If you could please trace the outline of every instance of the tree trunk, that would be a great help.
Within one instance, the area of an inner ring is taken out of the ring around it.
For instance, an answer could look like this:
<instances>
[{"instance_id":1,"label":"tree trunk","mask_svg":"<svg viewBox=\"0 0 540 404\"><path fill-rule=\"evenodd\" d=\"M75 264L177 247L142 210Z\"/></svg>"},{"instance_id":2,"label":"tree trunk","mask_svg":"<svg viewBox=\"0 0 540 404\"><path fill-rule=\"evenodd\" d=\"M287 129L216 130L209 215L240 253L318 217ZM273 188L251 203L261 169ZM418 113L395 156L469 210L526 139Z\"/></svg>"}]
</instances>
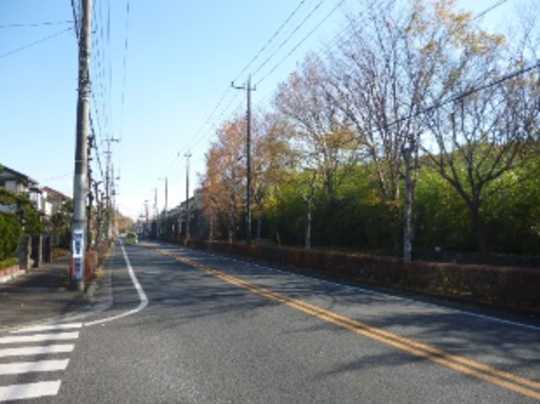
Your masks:
<instances>
[{"instance_id":1,"label":"tree trunk","mask_svg":"<svg viewBox=\"0 0 540 404\"><path fill-rule=\"evenodd\" d=\"M262 216L259 216L257 219L256 239L258 241L262 240L261 239L262 227Z\"/></svg>"},{"instance_id":2,"label":"tree trunk","mask_svg":"<svg viewBox=\"0 0 540 404\"><path fill-rule=\"evenodd\" d=\"M311 244L312 214L312 210L311 201L309 201L308 204L306 214L306 218L305 239L305 248L307 249L311 249Z\"/></svg>"},{"instance_id":3,"label":"tree trunk","mask_svg":"<svg viewBox=\"0 0 540 404\"><path fill-rule=\"evenodd\" d=\"M477 251L484 257L488 255L488 250L485 231L483 223L480 212L480 202L475 202L470 206L471 222L471 231L475 238L476 246Z\"/></svg>"},{"instance_id":4,"label":"tree trunk","mask_svg":"<svg viewBox=\"0 0 540 404\"><path fill-rule=\"evenodd\" d=\"M231 243L232 245L234 234L235 225L234 220L234 214L231 212L229 212L228 231L228 237L229 243Z\"/></svg>"},{"instance_id":5,"label":"tree trunk","mask_svg":"<svg viewBox=\"0 0 540 404\"><path fill-rule=\"evenodd\" d=\"M413 221L414 205L415 183L413 176L413 168L411 162L411 156L409 155L404 158L405 168L405 190L404 213L403 244L403 260L408 263L412 261L412 256L414 233L414 225Z\"/></svg>"},{"instance_id":6,"label":"tree trunk","mask_svg":"<svg viewBox=\"0 0 540 404\"><path fill-rule=\"evenodd\" d=\"M209 232L209 241L213 241L214 239L214 215L212 214L210 215Z\"/></svg>"}]
</instances>

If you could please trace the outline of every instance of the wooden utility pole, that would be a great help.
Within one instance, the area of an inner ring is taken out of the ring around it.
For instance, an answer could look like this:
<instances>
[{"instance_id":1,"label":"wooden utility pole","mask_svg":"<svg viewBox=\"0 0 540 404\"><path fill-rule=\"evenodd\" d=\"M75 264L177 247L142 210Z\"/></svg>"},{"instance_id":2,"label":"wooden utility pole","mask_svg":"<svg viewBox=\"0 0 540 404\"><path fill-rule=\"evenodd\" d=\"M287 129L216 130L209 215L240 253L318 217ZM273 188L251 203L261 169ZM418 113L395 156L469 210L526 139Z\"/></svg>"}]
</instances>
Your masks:
<instances>
[{"instance_id":1,"label":"wooden utility pole","mask_svg":"<svg viewBox=\"0 0 540 404\"><path fill-rule=\"evenodd\" d=\"M111 202L112 200L112 189L114 185L114 176L112 172L112 150L111 145L116 142L117 144L120 140L117 138L111 137L106 139L107 145L107 149L105 153L107 157L106 164L106 177L105 181L106 201L106 223L105 236L108 240L112 238L112 234L113 210L112 212L113 207Z\"/></svg>"},{"instance_id":2,"label":"wooden utility pole","mask_svg":"<svg viewBox=\"0 0 540 404\"><path fill-rule=\"evenodd\" d=\"M93 181L91 164L92 158L92 151L93 143L95 139L93 134L88 136L87 165L87 185L88 183L87 192L87 199L88 197L87 210L87 240L86 247L87 251L91 247L93 242L92 231L92 213L94 197L92 191L92 187Z\"/></svg>"},{"instance_id":3,"label":"wooden utility pole","mask_svg":"<svg viewBox=\"0 0 540 404\"><path fill-rule=\"evenodd\" d=\"M91 93L90 68L92 0L82 0L82 18L81 31L79 37L79 64L76 139L74 180L73 187L73 197L74 207L72 225L72 267L70 285L78 290L84 290L85 253L87 240L86 215L86 200L88 189L87 166L87 141L89 132L90 98Z\"/></svg>"},{"instance_id":4,"label":"wooden utility pole","mask_svg":"<svg viewBox=\"0 0 540 404\"><path fill-rule=\"evenodd\" d=\"M143 234L145 238L149 237L150 231L149 213L148 200L145 200L144 205L145 203L145 224Z\"/></svg>"},{"instance_id":5,"label":"wooden utility pole","mask_svg":"<svg viewBox=\"0 0 540 404\"><path fill-rule=\"evenodd\" d=\"M93 181L94 188L94 192L96 201L96 233L95 244L96 246L100 243L102 235L102 219L103 211L102 200L99 195L99 186L103 181Z\"/></svg>"},{"instance_id":6,"label":"wooden utility pole","mask_svg":"<svg viewBox=\"0 0 540 404\"><path fill-rule=\"evenodd\" d=\"M168 177L165 177L165 207L164 205L165 214L167 214L168 206Z\"/></svg>"},{"instance_id":7,"label":"wooden utility pole","mask_svg":"<svg viewBox=\"0 0 540 404\"><path fill-rule=\"evenodd\" d=\"M246 185L246 242L251 245L251 228L252 230L251 221L251 156L251 93L256 90L256 87L251 85L251 75L249 76L246 84L242 86L237 86L232 81L231 86L235 89L246 91L247 111L246 112L246 178L247 176Z\"/></svg>"}]
</instances>

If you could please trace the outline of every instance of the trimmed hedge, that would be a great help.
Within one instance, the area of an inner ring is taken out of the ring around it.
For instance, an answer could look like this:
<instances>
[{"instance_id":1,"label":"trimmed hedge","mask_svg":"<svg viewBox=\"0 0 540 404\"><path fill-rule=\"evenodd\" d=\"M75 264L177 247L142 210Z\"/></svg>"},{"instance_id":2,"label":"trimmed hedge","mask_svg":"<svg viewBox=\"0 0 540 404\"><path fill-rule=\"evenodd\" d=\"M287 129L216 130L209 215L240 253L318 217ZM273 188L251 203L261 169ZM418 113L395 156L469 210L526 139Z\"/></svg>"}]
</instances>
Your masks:
<instances>
[{"instance_id":1,"label":"trimmed hedge","mask_svg":"<svg viewBox=\"0 0 540 404\"><path fill-rule=\"evenodd\" d=\"M18 264L18 259L16 258L7 258L9 259L0 260L0 270L12 267Z\"/></svg>"},{"instance_id":2,"label":"trimmed hedge","mask_svg":"<svg viewBox=\"0 0 540 404\"><path fill-rule=\"evenodd\" d=\"M535 312L540 312L540 269L451 264L416 261L408 264L396 258L359 255L284 247L262 246L222 242L213 242L189 240L188 247L233 255L238 255L264 261L270 264L304 272L315 271L331 277L356 283L404 290L506 308Z\"/></svg>"},{"instance_id":3,"label":"trimmed hedge","mask_svg":"<svg viewBox=\"0 0 540 404\"><path fill-rule=\"evenodd\" d=\"M17 250L19 239L22 233L22 229L20 223L14 215L8 214L0 213L0 260L6 259L11 257L15 255Z\"/></svg>"}]
</instances>

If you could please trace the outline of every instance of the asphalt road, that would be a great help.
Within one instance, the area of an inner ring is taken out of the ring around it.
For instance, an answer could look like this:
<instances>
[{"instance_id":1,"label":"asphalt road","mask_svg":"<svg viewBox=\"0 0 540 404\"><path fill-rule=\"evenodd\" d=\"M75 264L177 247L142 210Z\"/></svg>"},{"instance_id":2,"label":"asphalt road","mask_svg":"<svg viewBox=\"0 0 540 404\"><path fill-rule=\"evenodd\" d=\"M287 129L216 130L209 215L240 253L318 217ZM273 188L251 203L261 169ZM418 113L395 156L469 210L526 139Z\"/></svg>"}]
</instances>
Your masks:
<instances>
[{"instance_id":1,"label":"asphalt road","mask_svg":"<svg viewBox=\"0 0 540 404\"><path fill-rule=\"evenodd\" d=\"M0 334L0 399L36 395L35 403L425 403L530 403L540 401L540 326L522 319L506 318L351 286L342 285L183 248L161 245L159 249L140 246L124 248L133 271L131 275L121 248L117 247L109 265L111 272L110 307L73 322L63 321L61 328L21 330L15 334ZM63 345L63 352L19 355L13 349L42 348ZM31 362L18 374L12 364ZM31 340L37 335L53 335L49 341Z\"/></svg>"}]
</instances>

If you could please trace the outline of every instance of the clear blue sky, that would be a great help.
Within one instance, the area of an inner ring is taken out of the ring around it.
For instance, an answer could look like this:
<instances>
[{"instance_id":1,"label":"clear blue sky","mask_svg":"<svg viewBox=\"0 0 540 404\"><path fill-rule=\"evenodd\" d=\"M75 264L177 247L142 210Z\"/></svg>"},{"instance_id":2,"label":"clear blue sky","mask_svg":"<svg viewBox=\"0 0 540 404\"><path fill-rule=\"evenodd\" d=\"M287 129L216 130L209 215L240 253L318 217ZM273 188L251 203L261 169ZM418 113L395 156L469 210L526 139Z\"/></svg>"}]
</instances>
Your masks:
<instances>
[{"instance_id":1,"label":"clear blue sky","mask_svg":"<svg viewBox=\"0 0 540 404\"><path fill-rule=\"evenodd\" d=\"M192 163L194 173L203 171L205 151L214 131L208 126L199 134L200 142L195 135L227 86L298 4L300 0L212 0L130 0L131 10L125 110L122 118L120 103L126 0L110 0L112 5L112 129L114 136L122 136L121 144L114 146L116 164L121 176L118 201L121 210L133 217L141 213L145 198L153 200L153 187L160 186L159 203L163 203L163 183L157 179L166 175L169 179L169 206L176 205L184 196L184 163L175 156L194 144ZM69 32L8 57L0 58L0 163L23 172L43 183L71 195L72 187L77 70L77 50L73 32ZM339 10L275 72L261 84L254 96L255 105L267 99L307 51L320 50L322 45L343 29L344 14L359 7L359 0L347 0ZM72 20L70 0L0 0L0 24ZM67 27L64 26L0 29L0 55ZM337 4L338 0L326 0L309 21L268 65L267 69L280 59ZM487 24L501 27L505 16L514 14L515 6L527 0L511 0L485 19ZM291 23L270 47L270 52L309 12L319 0L307 0ZM459 4L477 13L493 4L495 0L462 0ZM94 0L104 10L108 0ZM240 94L230 93L238 97L231 110L242 100ZM264 60L269 53L265 52L255 65Z\"/></svg>"}]
</instances>

